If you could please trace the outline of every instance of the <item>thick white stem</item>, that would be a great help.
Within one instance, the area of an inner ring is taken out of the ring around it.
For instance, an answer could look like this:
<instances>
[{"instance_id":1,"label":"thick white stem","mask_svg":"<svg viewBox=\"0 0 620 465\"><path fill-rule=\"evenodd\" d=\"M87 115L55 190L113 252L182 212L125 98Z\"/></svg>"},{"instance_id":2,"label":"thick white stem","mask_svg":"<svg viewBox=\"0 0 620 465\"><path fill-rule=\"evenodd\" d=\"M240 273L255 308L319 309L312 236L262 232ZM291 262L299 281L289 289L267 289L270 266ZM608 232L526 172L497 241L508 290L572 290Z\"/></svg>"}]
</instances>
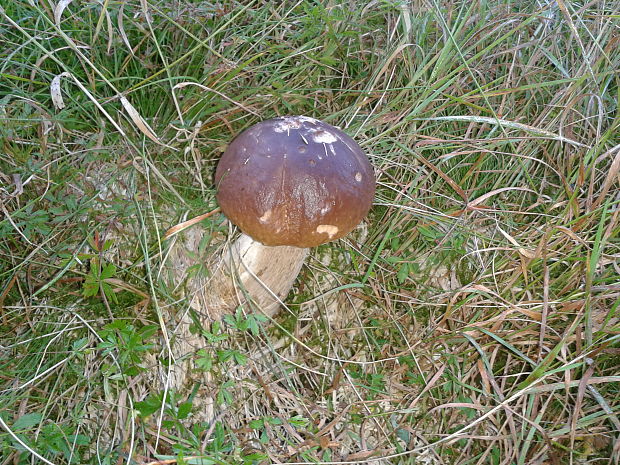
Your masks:
<instances>
[{"instance_id":1,"label":"thick white stem","mask_svg":"<svg viewBox=\"0 0 620 465\"><path fill-rule=\"evenodd\" d=\"M271 316L277 312L293 285L308 253L308 249L286 246L272 247L264 246L243 233L230 247L224 254L222 264L213 276L213 292L208 294L211 299L211 311L214 316L218 312L222 313L233 311L236 306L245 302L251 301L259 311Z\"/></svg>"},{"instance_id":2,"label":"thick white stem","mask_svg":"<svg viewBox=\"0 0 620 465\"><path fill-rule=\"evenodd\" d=\"M199 263L198 250L203 231L197 226L186 233L184 241L176 243L167 261L173 272L172 278L176 286L184 282L186 296L189 298L190 304L207 323L220 318L224 314L234 312L239 305L250 304L247 310L256 309L272 317L279 308L281 302L290 291L308 253L307 249L286 246L272 247L265 246L243 234L223 250L221 256L211 260L207 265L206 273L200 272L188 279L187 272L190 267Z\"/></svg>"},{"instance_id":3,"label":"thick white stem","mask_svg":"<svg viewBox=\"0 0 620 465\"><path fill-rule=\"evenodd\" d=\"M245 235L225 247L220 256L209 260L203 264L199 255L199 245L205 232L198 225L183 233L183 238L179 238L170 251L166 263L169 280L176 289L183 289L202 326L207 330L213 321L220 319L223 315L232 313L242 304L248 312L257 311L272 317L277 312L292 287L309 250L286 246L267 247ZM185 309L175 315L171 313L167 314L172 334L174 363L173 378L168 385L177 390L188 384L191 378L193 353L207 345L200 333L193 334L189 329L195 322L189 311ZM188 277L189 268L196 265L206 265L206 273L200 271Z\"/></svg>"}]
</instances>

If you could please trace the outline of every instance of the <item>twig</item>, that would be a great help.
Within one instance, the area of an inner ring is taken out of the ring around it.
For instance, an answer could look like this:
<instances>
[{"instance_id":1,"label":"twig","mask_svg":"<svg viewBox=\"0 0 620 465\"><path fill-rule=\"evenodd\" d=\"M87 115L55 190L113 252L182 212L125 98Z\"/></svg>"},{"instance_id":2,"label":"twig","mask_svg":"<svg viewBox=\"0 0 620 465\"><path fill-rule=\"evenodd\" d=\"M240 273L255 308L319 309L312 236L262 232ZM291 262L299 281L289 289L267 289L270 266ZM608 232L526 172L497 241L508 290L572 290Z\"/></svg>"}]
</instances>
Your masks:
<instances>
[{"instance_id":1,"label":"twig","mask_svg":"<svg viewBox=\"0 0 620 465\"><path fill-rule=\"evenodd\" d=\"M169 238L173 236L195 224L221 211L219 207L210 212L200 215L191 219L178 224L174 226L167 230L163 238L164 240Z\"/></svg>"}]
</instances>

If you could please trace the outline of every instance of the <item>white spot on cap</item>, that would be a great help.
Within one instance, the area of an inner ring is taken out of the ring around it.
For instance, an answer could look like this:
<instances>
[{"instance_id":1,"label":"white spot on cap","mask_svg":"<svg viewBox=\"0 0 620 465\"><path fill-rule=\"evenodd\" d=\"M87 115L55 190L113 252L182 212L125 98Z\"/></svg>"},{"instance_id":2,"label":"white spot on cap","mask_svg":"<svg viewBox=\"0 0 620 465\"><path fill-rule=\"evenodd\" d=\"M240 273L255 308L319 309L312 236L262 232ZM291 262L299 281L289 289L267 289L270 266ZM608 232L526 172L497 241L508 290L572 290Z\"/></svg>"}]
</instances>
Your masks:
<instances>
[{"instance_id":1,"label":"white spot on cap","mask_svg":"<svg viewBox=\"0 0 620 465\"><path fill-rule=\"evenodd\" d=\"M328 235L330 239L332 238L338 233L339 229L337 226L331 225L320 225L316 228L316 232L320 234L328 234Z\"/></svg>"},{"instance_id":2,"label":"white spot on cap","mask_svg":"<svg viewBox=\"0 0 620 465\"><path fill-rule=\"evenodd\" d=\"M301 115L298 116L294 117L293 117L303 122L307 122L315 124L319 122L318 120L314 118Z\"/></svg>"},{"instance_id":3,"label":"white spot on cap","mask_svg":"<svg viewBox=\"0 0 620 465\"><path fill-rule=\"evenodd\" d=\"M281 133L282 132L287 132L291 129L299 129L304 122L315 124L319 121L311 117L301 116L287 116L280 119L275 123L274 127L274 131Z\"/></svg>"},{"instance_id":4,"label":"white spot on cap","mask_svg":"<svg viewBox=\"0 0 620 465\"><path fill-rule=\"evenodd\" d=\"M261 223L267 223L272 214L272 210L270 209L269 208L259 219L259 220Z\"/></svg>"},{"instance_id":5,"label":"white spot on cap","mask_svg":"<svg viewBox=\"0 0 620 465\"><path fill-rule=\"evenodd\" d=\"M362 180L362 174L359 172L358 171L355 175L355 179L357 182L361 182Z\"/></svg>"},{"instance_id":6,"label":"white spot on cap","mask_svg":"<svg viewBox=\"0 0 620 465\"><path fill-rule=\"evenodd\" d=\"M274 131L279 133L288 132L292 129L297 129L301 126L301 122L293 118L286 118L277 121L274 126Z\"/></svg>"},{"instance_id":7,"label":"white spot on cap","mask_svg":"<svg viewBox=\"0 0 620 465\"><path fill-rule=\"evenodd\" d=\"M337 137L333 134L332 133L325 130L321 130L315 132L312 137L314 142L317 143L325 143L329 144L333 143L337 141Z\"/></svg>"}]
</instances>

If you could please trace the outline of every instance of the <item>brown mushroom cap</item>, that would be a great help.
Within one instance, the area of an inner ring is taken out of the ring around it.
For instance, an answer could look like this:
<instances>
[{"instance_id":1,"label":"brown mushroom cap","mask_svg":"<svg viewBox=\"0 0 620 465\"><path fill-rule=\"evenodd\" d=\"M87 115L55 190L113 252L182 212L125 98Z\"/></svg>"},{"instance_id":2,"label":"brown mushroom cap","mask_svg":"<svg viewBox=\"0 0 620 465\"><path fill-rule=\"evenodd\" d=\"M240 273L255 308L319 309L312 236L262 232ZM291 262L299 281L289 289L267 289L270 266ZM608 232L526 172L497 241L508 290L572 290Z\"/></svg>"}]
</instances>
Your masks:
<instances>
[{"instance_id":1,"label":"brown mushroom cap","mask_svg":"<svg viewBox=\"0 0 620 465\"><path fill-rule=\"evenodd\" d=\"M263 244L271 246L286 245L300 247L311 247L340 238L356 227L369 211L375 193L375 178L373 169L367 157L355 141L341 130L313 118L302 116L291 116L271 119L254 125L237 136L226 149L216 169L217 200L224 214L246 234Z\"/></svg>"}]
</instances>

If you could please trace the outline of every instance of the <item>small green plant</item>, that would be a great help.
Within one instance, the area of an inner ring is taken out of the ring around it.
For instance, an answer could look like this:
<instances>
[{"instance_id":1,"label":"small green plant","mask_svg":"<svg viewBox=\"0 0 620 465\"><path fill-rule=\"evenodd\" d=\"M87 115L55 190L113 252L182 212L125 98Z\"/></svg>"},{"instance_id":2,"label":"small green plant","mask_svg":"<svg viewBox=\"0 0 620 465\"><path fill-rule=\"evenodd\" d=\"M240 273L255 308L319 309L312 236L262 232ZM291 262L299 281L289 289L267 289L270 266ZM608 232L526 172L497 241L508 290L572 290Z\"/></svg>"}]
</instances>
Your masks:
<instances>
[{"instance_id":1,"label":"small green plant","mask_svg":"<svg viewBox=\"0 0 620 465\"><path fill-rule=\"evenodd\" d=\"M217 355L218 361L222 363L232 361L240 365L245 365L248 359L247 355L243 354L239 351L234 349L223 349L217 351Z\"/></svg>"},{"instance_id":2,"label":"small green plant","mask_svg":"<svg viewBox=\"0 0 620 465\"><path fill-rule=\"evenodd\" d=\"M210 344L215 344L227 340L229 337L229 335L223 332L221 324L219 321L215 321L211 326L211 330L207 330L202 328L200 328L201 333Z\"/></svg>"},{"instance_id":3,"label":"small green plant","mask_svg":"<svg viewBox=\"0 0 620 465\"><path fill-rule=\"evenodd\" d=\"M173 391L168 391L166 400L164 403L164 392L160 392L152 393L143 400L135 403L135 407L143 419L147 419L154 414L164 408L166 427L179 426L179 422L188 418L192 410L192 400L182 401L177 399L177 394Z\"/></svg>"},{"instance_id":4,"label":"small green plant","mask_svg":"<svg viewBox=\"0 0 620 465\"><path fill-rule=\"evenodd\" d=\"M102 254L112 247L114 241L108 240L102 240L97 232L93 236L88 238L88 242L95 253L89 254L81 254L79 258L89 260L89 271L83 283L83 296L88 297L99 295L114 303L118 302L114 289L108 281L115 276L117 269L113 263L105 263L102 258Z\"/></svg>"},{"instance_id":5,"label":"small green plant","mask_svg":"<svg viewBox=\"0 0 620 465\"><path fill-rule=\"evenodd\" d=\"M36 209L33 204L28 204L22 209L11 213L11 221L7 218L0 220L0 237L7 237L10 235L17 237L21 235L30 241L35 241L41 238L48 237L52 230L49 213L41 209Z\"/></svg>"},{"instance_id":6,"label":"small green plant","mask_svg":"<svg viewBox=\"0 0 620 465\"><path fill-rule=\"evenodd\" d=\"M234 387L235 383L233 380L228 380L221 385L217 393L216 398L216 403L219 405L228 404L232 404L234 399L233 394L230 390L230 388Z\"/></svg>"},{"instance_id":7,"label":"small green plant","mask_svg":"<svg viewBox=\"0 0 620 465\"><path fill-rule=\"evenodd\" d=\"M307 428L310 424L310 420L307 418L300 415L296 415L288 419L288 423L292 426L296 428L303 429Z\"/></svg>"},{"instance_id":8,"label":"small green plant","mask_svg":"<svg viewBox=\"0 0 620 465\"><path fill-rule=\"evenodd\" d=\"M234 315L228 314L224 316L224 321L233 328L239 331L249 331L252 335L256 336L259 335L260 325L269 320L263 315L254 313L246 315L243 312L241 307L238 307Z\"/></svg>"},{"instance_id":9,"label":"small green plant","mask_svg":"<svg viewBox=\"0 0 620 465\"><path fill-rule=\"evenodd\" d=\"M354 384L359 388L364 390L366 396L371 399L374 399L377 395L385 393L385 375L382 373L365 373L360 367L352 366L347 368L349 375L353 380Z\"/></svg>"},{"instance_id":10,"label":"small green plant","mask_svg":"<svg viewBox=\"0 0 620 465\"><path fill-rule=\"evenodd\" d=\"M14 434L25 444L32 449L44 452L44 456L57 461L63 461L70 464L83 464L81 446L85 446L91 443L90 437L82 433L76 433L75 427L71 425L62 425L51 423L45 423L42 414L37 412L25 414L16 419L10 428ZM31 456L29 451L20 443L9 437L0 438L0 452L6 453L5 457L9 456L11 452L17 454L13 463L23 464L28 463ZM35 440L30 436L36 431Z\"/></svg>"},{"instance_id":11,"label":"small green plant","mask_svg":"<svg viewBox=\"0 0 620 465\"><path fill-rule=\"evenodd\" d=\"M117 373L119 368L121 369L123 374L127 376L133 376L145 370L142 364L145 355L154 345L148 341L159 328L157 325L147 325L137 328L127 320L118 319L106 325L99 331L99 337L103 340L98 344L97 348L101 350L103 355L114 353L118 364L114 363L109 363L104 366L107 367L106 372L110 375Z\"/></svg>"},{"instance_id":12,"label":"small green plant","mask_svg":"<svg viewBox=\"0 0 620 465\"><path fill-rule=\"evenodd\" d=\"M213 357L210 352L206 349L199 349L196 354L194 361L197 369L207 372L211 371L214 361Z\"/></svg>"},{"instance_id":13,"label":"small green plant","mask_svg":"<svg viewBox=\"0 0 620 465\"><path fill-rule=\"evenodd\" d=\"M117 303L117 298L111 285L106 280L114 277L117 269L115 265L110 263L103 265L99 268L99 260L95 258L92 258L90 264L91 265L90 270L85 279L83 286L83 295L86 297L96 296L98 294L103 294L110 300L115 303Z\"/></svg>"},{"instance_id":14,"label":"small green plant","mask_svg":"<svg viewBox=\"0 0 620 465\"><path fill-rule=\"evenodd\" d=\"M269 439L268 437L267 430L269 426L278 426L282 424L282 419L275 417L266 416L261 418L253 420L249 422L249 427L255 430L259 433L259 439L263 444L267 443Z\"/></svg>"}]
</instances>

